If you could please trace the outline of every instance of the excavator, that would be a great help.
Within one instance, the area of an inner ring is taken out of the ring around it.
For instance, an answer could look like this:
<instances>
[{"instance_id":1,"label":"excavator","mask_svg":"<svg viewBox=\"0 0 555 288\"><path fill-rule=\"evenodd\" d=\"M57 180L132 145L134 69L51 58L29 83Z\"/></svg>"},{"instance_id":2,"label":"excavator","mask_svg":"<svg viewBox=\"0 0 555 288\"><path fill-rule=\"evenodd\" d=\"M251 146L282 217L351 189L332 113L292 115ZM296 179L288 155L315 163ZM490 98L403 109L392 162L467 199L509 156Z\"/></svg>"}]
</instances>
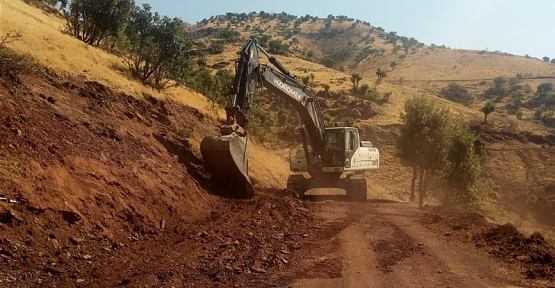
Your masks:
<instances>
[{"instance_id":1,"label":"excavator","mask_svg":"<svg viewBox=\"0 0 555 288\"><path fill-rule=\"evenodd\" d=\"M308 190L315 188L343 188L349 198L355 200L367 200L367 183L362 172L379 168L379 151L368 141L361 141L357 127L326 127L319 103L314 92L281 64L277 59L260 46L255 38L250 38L242 48L235 66L235 75L229 104L226 108L226 123L219 127L219 135L205 137L201 142L201 153L207 167L216 183L225 188L224 194L233 198L253 198L254 190L249 174L249 160L250 142L248 132L248 126L252 105L261 87L265 87L269 91L288 102L296 111L301 124L299 129L303 148L296 149L290 156L290 168L293 173L287 178L287 188L294 191L303 199ZM273 67L260 62L260 52L266 56Z\"/></svg>"}]
</instances>

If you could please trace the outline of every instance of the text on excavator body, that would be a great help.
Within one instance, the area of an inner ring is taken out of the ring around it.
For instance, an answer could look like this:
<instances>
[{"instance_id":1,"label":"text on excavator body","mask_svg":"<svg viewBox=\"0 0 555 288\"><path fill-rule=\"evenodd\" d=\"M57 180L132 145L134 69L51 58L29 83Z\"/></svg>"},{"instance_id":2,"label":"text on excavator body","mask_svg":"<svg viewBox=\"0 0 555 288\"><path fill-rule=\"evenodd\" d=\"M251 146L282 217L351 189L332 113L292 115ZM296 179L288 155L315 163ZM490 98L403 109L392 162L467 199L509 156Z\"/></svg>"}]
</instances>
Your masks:
<instances>
[{"instance_id":1,"label":"text on excavator body","mask_svg":"<svg viewBox=\"0 0 555 288\"><path fill-rule=\"evenodd\" d=\"M277 78L274 78L273 82L276 85L282 90L288 94L292 96L299 101L303 100L302 99L302 95L286 84Z\"/></svg>"}]
</instances>

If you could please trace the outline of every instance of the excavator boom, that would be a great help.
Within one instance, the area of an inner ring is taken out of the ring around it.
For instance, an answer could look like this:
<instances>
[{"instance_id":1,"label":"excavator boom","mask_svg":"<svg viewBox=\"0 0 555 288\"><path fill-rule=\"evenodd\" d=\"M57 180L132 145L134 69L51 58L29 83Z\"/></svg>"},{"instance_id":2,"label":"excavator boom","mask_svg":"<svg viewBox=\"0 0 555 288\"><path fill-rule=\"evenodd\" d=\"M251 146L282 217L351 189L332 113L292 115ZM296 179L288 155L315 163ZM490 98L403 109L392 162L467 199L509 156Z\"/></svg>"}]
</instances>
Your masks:
<instances>
[{"instance_id":1,"label":"excavator boom","mask_svg":"<svg viewBox=\"0 0 555 288\"><path fill-rule=\"evenodd\" d=\"M240 57L236 64L234 85L231 100L226 109L226 124L220 127L220 135L206 137L201 143L201 154L216 183L224 186L220 188L224 196L236 198L249 198L255 194L248 173L249 150L248 125L253 98L258 87L263 86L286 101L298 112L299 118L303 126L302 133L306 158L311 173L311 167L317 167L320 158L325 150L324 137L326 129L320 107L312 91L300 81L259 45L255 39L250 39L240 52ZM259 57L259 51L266 55L275 68L260 64ZM307 147L310 141L311 149Z\"/></svg>"}]
</instances>

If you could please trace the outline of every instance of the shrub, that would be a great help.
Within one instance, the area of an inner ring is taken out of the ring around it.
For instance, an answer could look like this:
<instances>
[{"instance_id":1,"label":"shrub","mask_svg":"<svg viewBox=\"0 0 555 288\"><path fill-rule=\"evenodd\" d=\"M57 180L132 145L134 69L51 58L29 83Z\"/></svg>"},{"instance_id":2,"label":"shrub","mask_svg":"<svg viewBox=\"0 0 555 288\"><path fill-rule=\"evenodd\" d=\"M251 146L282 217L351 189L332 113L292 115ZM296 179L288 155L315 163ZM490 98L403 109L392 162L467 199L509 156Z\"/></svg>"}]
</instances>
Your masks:
<instances>
[{"instance_id":1,"label":"shrub","mask_svg":"<svg viewBox=\"0 0 555 288\"><path fill-rule=\"evenodd\" d=\"M447 151L446 164L442 170L442 175L444 180L448 187L443 196L442 202L456 205L465 208L472 208L478 201L485 190L489 187L491 182L487 179L480 177L481 169L481 163L484 157L483 151L480 147L481 141L479 137L466 128L456 126L453 130L451 134L449 147Z\"/></svg>"},{"instance_id":2,"label":"shrub","mask_svg":"<svg viewBox=\"0 0 555 288\"><path fill-rule=\"evenodd\" d=\"M280 54L284 55L288 53L289 49L289 46L278 39L274 39L269 41L269 47L268 52L276 54Z\"/></svg>"},{"instance_id":3,"label":"shrub","mask_svg":"<svg viewBox=\"0 0 555 288\"><path fill-rule=\"evenodd\" d=\"M4 45L16 40L21 37L20 33L9 32L2 38L0 38L0 77L4 77L10 75L12 75L16 77L20 74L28 74L36 72L39 69L40 65L30 54L19 54Z\"/></svg>"},{"instance_id":4,"label":"shrub","mask_svg":"<svg viewBox=\"0 0 555 288\"><path fill-rule=\"evenodd\" d=\"M459 84L455 82L451 82L449 85L441 90L441 95L445 98L454 102L468 106L473 102L473 98L466 88Z\"/></svg>"},{"instance_id":5,"label":"shrub","mask_svg":"<svg viewBox=\"0 0 555 288\"><path fill-rule=\"evenodd\" d=\"M336 60L329 56L325 56L320 60L320 64L324 65L325 66L332 69L338 69L338 64Z\"/></svg>"},{"instance_id":6,"label":"shrub","mask_svg":"<svg viewBox=\"0 0 555 288\"><path fill-rule=\"evenodd\" d=\"M388 103L391 95L392 95L392 92L388 92L384 93L384 94L381 100L384 103Z\"/></svg>"},{"instance_id":7,"label":"shrub","mask_svg":"<svg viewBox=\"0 0 555 288\"><path fill-rule=\"evenodd\" d=\"M212 41L209 49L209 53L212 54L220 54L224 52L225 46L224 41L222 40L214 40L216 41Z\"/></svg>"}]
</instances>

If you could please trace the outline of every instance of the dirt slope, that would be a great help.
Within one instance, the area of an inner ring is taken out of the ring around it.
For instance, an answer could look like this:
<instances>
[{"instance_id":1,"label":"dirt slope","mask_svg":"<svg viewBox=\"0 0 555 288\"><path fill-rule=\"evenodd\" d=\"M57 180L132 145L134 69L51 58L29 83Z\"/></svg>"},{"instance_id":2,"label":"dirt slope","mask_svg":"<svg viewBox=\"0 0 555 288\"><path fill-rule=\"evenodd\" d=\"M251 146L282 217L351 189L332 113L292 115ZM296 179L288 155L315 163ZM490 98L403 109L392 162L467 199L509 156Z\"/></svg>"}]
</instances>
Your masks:
<instances>
[{"instance_id":1,"label":"dirt slope","mask_svg":"<svg viewBox=\"0 0 555 288\"><path fill-rule=\"evenodd\" d=\"M305 233L310 230L311 217L298 199L260 196L250 201L233 201L211 195L213 188L198 152L198 145L190 144L189 135L210 135L217 123L197 110L170 100L158 100L148 95L140 100L80 76L72 77L59 76L49 69L44 75L14 77L0 80L0 222L0 287L70 286L107 287L125 283L140 283L162 287L177 283L229 287L226 283L246 281L252 273L270 273L288 267L285 253L291 254L302 245Z\"/></svg>"}]
</instances>

